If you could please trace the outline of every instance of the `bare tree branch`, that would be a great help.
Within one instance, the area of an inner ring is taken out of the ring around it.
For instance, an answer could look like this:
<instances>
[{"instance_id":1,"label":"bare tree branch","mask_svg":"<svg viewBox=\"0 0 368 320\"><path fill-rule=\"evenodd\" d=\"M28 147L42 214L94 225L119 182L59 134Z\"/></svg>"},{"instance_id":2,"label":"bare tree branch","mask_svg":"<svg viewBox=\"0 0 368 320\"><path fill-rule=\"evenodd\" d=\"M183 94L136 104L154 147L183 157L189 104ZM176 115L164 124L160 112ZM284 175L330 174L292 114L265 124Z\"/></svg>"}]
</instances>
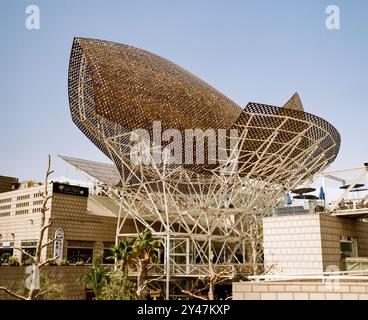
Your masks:
<instances>
[{"instance_id":1,"label":"bare tree branch","mask_svg":"<svg viewBox=\"0 0 368 320\"><path fill-rule=\"evenodd\" d=\"M147 280L145 280L144 285L146 286L150 283L156 281L157 281L163 278L165 275L162 275L158 277L153 279Z\"/></svg>"},{"instance_id":2,"label":"bare tree branch","mask_svg":"<svg viewBox=\"0 0 368 320\"><path fill-rule=\"evenodd\" d=\"M183 293L195 298L206 301L208 300L208 298L204 296L201 296L194 294L191 292L187 290L181 290Z\"/></svg>"},{"instance_id":3,"label":"bare tree branch","mask_svg":"<svg viewBox=\"0 0 368 320\"><path fill-rule=\"evenodd\" d=\"M18 250L22 252L22 254L23 254L33 259L34 259L34 256L33 256L25 251L25 250L19 247L14 247L15 250Z\"/></svg>"},{"instance_id":4,"label":"bare tree branch","mask_svg":"<svg viewBox=\"0 0 368 320\"><path fill-rule=\"evenodd\" d=\"M37 294L35 297L35 299L37 299L42 296L50 292L53 292L51 291L53 290L49 289L47 290L46 290Z\"/></svg>"},{"instance_id":5,"label":"bare tree branch","mask_svg":"<svg viewBox=\"0 0 368 320\"><path fill-rule=\"evenodd\" d=\"M8 289L9 288L4 287L0 287L0 290L5 292L14 297L20 300L26 300L27 298L23 296L17 294Z\"/></svg>"},{"instance_id":6,"label":"bare tree branch","mask_svg":"<svg viewBox=\"0 0 368 320\"><path fill-rule=\"evenodd\" d=\"M37 270L54 259L54 258L47 259L47 260L41 263L41 255L42 249L52 244L56 239L50 240L44 244L42 244L44 236L45 231L52 225L52 221L46 224L46 213L49 209L47 205L48 205L48 201L52 198L52 195L48 195L48 177L54 172L50 170L51 164L51 157L52 156L48 155L48 164L47 171L45 175L44 190L41 194L43 201L41 209L41 213L40 230L39 236L36 247L36 252L34 256L30 254L23 249L18 247L13 248L20 251L25 255L33 259L33 267ZM0 291L1 290L18 299L25 300L32 300L36 299L52 290L46 290L41 293L39 288L37 289L32 286L29 292L27 297L25 297L13 292L9 289L5 287L0 287ZM34 272L32 281L37 282L40 280L35 277L39 272Z\"/></svg>"},{"instance_id":7,"label":"bare tree branch","mask_svg":"<svg viewBox=\"0 0 368 320\"><path fill-rule=\"evenodd\" d=\"M210 265L210 273L197 279L195 283L190 290L180 290L184 293L198 299L205 300L214 300L214 293L215 285L220 283L226 280L225 276L233 273L234 270L233 266L228 266L223 270L216 273L214 269L212 263ZM198 283L199 280L203 281L205 285L203 288L196 290L195 287ZM197 294L205 290L209 290L206 296L204 296Z\"/></svg>"},{"instance_id":8,"label":"bare tree branch","mask_svg":"<svg viewBox=\"0 0 368 320\"><path fill-rule=\"evenodd\" d=\"M52 261L53 261L59 257L57 256L54 258L49 258L43 262L38 265L39 269L40 268Z\"/></svg>"},{"instance_id":9,"label":"bare tree branch","mask_svg":"<svg viewBox=\"0 0 368 320\"><path fill-rule=\"evenodd\" d=\"M56 241L58 239L55 238L51 240L50 240L46 243L41 246L41 250L45 247L49 246L50 245Z\"/></svg>"}]
</instances>

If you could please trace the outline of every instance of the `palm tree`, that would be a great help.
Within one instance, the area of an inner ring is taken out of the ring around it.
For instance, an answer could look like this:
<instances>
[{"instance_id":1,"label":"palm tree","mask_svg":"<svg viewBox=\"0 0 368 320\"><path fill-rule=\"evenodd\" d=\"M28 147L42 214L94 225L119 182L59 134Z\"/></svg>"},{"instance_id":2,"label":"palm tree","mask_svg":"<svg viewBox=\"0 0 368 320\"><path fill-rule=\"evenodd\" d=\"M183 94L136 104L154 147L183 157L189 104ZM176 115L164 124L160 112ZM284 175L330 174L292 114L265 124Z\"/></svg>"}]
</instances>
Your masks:
<instances>
[{"instance_id":1,"label":"palm tree","mask_svg":"<svg viewBox=\"0 0 368 320\"><path fill-rule=\"evenodd\" d=\"M158 240L154 239L150 230L147 229L140 233L133 245L133 251L132 253L137 266L137 276L136 291L136 295L138 299L142 299L142 296L147 284L147 277L149 265L153 263L158 263L160 259L160 254L162 250L162 243Z\"/></svg>"},{"instance_id":2,"label":"palm tree","mask_svg":"<svg viewBox=\"0 0 368 320\"><path fill-rule=\"evenodd\" d=\"M81 276L79 280L81 282L92 288L96 298L98 299L99 296L103 288L107 285L108 281L108 272L107 268L99 266L94 265L90 268L90 272Z\"/></svg>"},{"instance_id":3,"label":"palm tree","mask_svg":"<svg viewBox=\"0 0 368 320\"><path fill-rule=\"evenodd\" d=\"M111 249L112 255L110 258L116 260L116 264L120 266L122 270L123 271L127 273L128 272L128 268L132 263L133 255L132 257L133 251L133 244L131 239L126 238L121 240Z\"/></svg>"}]
</instances>

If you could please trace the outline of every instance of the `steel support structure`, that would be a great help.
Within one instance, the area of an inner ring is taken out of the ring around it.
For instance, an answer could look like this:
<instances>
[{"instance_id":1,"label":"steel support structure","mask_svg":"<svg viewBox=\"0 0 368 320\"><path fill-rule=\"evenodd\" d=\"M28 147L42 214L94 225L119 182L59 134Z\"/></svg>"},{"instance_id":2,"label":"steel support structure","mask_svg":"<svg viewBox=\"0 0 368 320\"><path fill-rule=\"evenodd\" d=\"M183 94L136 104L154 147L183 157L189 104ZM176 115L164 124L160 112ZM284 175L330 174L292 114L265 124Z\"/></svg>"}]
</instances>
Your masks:
<instances>
[{"instance_id":1,"label":"steel support structure","mask_svg":"<svg viewBox=\"0 0 368 320\"><path fill-rule=\"evenodd\" d=\"M221 93L193 75L169 61L145 51L125 45L93 39L74 38L69 68L69 101L73 121L91 141L113 161L120 176L119 184L106 184L103 189L120 207L116 235L116 239L136 236L144 228L151 230L154 236L162 240L165 246L163 264L154 267L152 273L164 274L166 278L166 297L169 298L170 284L181 278L200 277L213 273L220 273L231 267L223 276L231 277L245 266L248 260L247 253L251 239L247 238L249 224L271 214L273 206L291 189L311 179L329 165L336 157L340 144L340 136L335 128L323 119L305 112L297 94L282 108L262 104L250 103L243 109ZM158 120L162 123L162 130L173 129L182 134L188 129L215 130L226 130L226 142L220 151L226 151L227 159L217 159L214 164L207 161L198 165L193 152L194 164L172 163L164 146L147 143L138 137L139 152L146 161L132 161L132 131L141 128L153 133L153 123ZM238 130L236 139L230 134L230 130ZM156 159L157 152L164 156L161 162Z\"/></svg>"}]
</instances>

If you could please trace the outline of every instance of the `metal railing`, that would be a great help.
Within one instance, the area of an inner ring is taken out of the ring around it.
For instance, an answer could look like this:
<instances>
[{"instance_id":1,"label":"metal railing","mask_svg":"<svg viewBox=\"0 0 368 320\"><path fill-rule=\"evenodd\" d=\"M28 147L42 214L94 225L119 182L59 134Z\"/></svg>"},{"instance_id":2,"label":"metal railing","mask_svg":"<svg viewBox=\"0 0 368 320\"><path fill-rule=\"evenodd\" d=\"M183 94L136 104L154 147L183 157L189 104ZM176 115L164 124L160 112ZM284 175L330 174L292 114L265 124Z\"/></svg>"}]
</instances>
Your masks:
<instances>
[{"instance_id":1,"label":"metal railing","mask_svg":"<svg viewBox=\"0 0 368 320\"><path fill-rule=\"evenodd\" d=\"M187 277L199 277L209 275L210 271L210 266L207 264L170 264L170 276ZM216 264L211 266L214 273L224 272L223 277L231 278L235 275L236 267L235 265L227 264ZM149 276L159 276L166 275L166 264L155 264L150 266L148 273ZM133 270L128 273L132 276L137 276L137 271Z\"/></svg>"},{"instance_id":2,"label":"metal railing","mask_svg":"<svg viewBox=\"0 0 368 320\"><path fill-rule=\"evenodd\" d=\"M316 273L308 273L277 275L266 275L248 276L247 279L254 281L276 281L305 280L320 280L323 282L326 280L359 280L368 281L368 270L346 271L340 270L342 271L331 271Z\"/></svg>"}]
</instances>

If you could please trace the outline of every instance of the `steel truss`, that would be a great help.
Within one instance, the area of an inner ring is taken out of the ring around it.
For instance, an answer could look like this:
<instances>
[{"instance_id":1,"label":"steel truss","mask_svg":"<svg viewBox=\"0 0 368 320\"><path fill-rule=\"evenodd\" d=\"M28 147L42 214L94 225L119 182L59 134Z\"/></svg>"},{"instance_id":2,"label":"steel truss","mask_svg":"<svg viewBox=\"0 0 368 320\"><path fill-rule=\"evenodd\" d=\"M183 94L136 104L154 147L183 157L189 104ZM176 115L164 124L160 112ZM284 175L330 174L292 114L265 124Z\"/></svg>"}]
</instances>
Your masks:
<instances>
[{"instance_id":1,"label":"steel truss","mask_svg":"<svg viewBox=\"0 0 368 320\"><path fill-rule=\"evenodd\" d=\"M103 185L103 191L120 206L116 235L116 240L126 237L135 237L144 228L151 230L154 236L162 240L165 246L163 263L154 267L151 272L152 276L165 274L167 299L170 291L170 281L204 276L213 273L219 273L231 267L223 276L230 278L247 264L250 239L247 235L249 225L264 216L271 214L272 208L288 191L311 179L335 159L340 145L340 137L336 129L324 120L303 111L251 103L242 110L227 98L195 77L163 59L131 47L90 39L75 39L73 46L69 70L69 97L73 121L115 164L120 176L120 185ZM238 129L238 136L234 144L228 143L235 138L228 134L226 146L227 160L217 162L216 165L198 165L172 164L164 151L163 162L156 162L157 147L143 142L140 145L146 161L131 162L131 135L133 128L138 129L141 124L148 125L157 120L163 120L163 129L176 128L175 124L180 125L179 130L182 134L187 122L201 128L226 129ZM157 119L157 109L151 109L157 102L169 111L160 113L161 119ZM192 94L182 98L181 93L192 90ZM144 81L147 71L153 77ZM129 65L135 65L134 73L129 69ZM172 82L166 81L169 76Z\"/></svg>"},{"instance_id":2,"label":"steel truss","mask_svg":"<svg viewBox=\"0 0 368 320\"><path fill-rule=\"evenodd\" d=\"M120 186L104 186L103 191L120 206L116 235L117 240L126 237L135 237L144 228L151 230L155 237L162 239L165 246L163 264L155 266L151 271L152 276L166 274L166 290L168 293L171 278L200 277L212 272L220 272L231 265L233 269L223 277L233 277L236 272L247 264L247 253L250 239L246 237L247 227L253 219L271 214L271 209L284 195L286 190L290 190L310 179L325 166L324 153L315 156L320 144L330 134L327 132L317 140L310 144L308 148L298 150L297 157L291 157L301 142L316 125L312 123L304 122L304 129L290 140L284 143L277 153L268 152L278 135L283 134L282 125L289 120L286 116L279 127L255 151L246 153L245 161L241 158L242 153L237 151L235 159L238 163L237 170L229 173L229 168L233 167L234 157L229 156L229 160L209 172L197 175L181 166L172 166L165 163L157 165L153 158L154 152L146 152L153 157L149 163L132 164L130 160L130 133L121 133L121 129L105 119L100 119L99 126L100 138L119 169L121 180ZM242 150L251 128L248 121L248 125L238 125L240 136L235 149L227 149L228 155L236 150ZM252 177L266 177L260 180ZM84 121L85 128L90 127ZM258 114L252 114L251 119Z\"/></svg>"}]
</instances>

